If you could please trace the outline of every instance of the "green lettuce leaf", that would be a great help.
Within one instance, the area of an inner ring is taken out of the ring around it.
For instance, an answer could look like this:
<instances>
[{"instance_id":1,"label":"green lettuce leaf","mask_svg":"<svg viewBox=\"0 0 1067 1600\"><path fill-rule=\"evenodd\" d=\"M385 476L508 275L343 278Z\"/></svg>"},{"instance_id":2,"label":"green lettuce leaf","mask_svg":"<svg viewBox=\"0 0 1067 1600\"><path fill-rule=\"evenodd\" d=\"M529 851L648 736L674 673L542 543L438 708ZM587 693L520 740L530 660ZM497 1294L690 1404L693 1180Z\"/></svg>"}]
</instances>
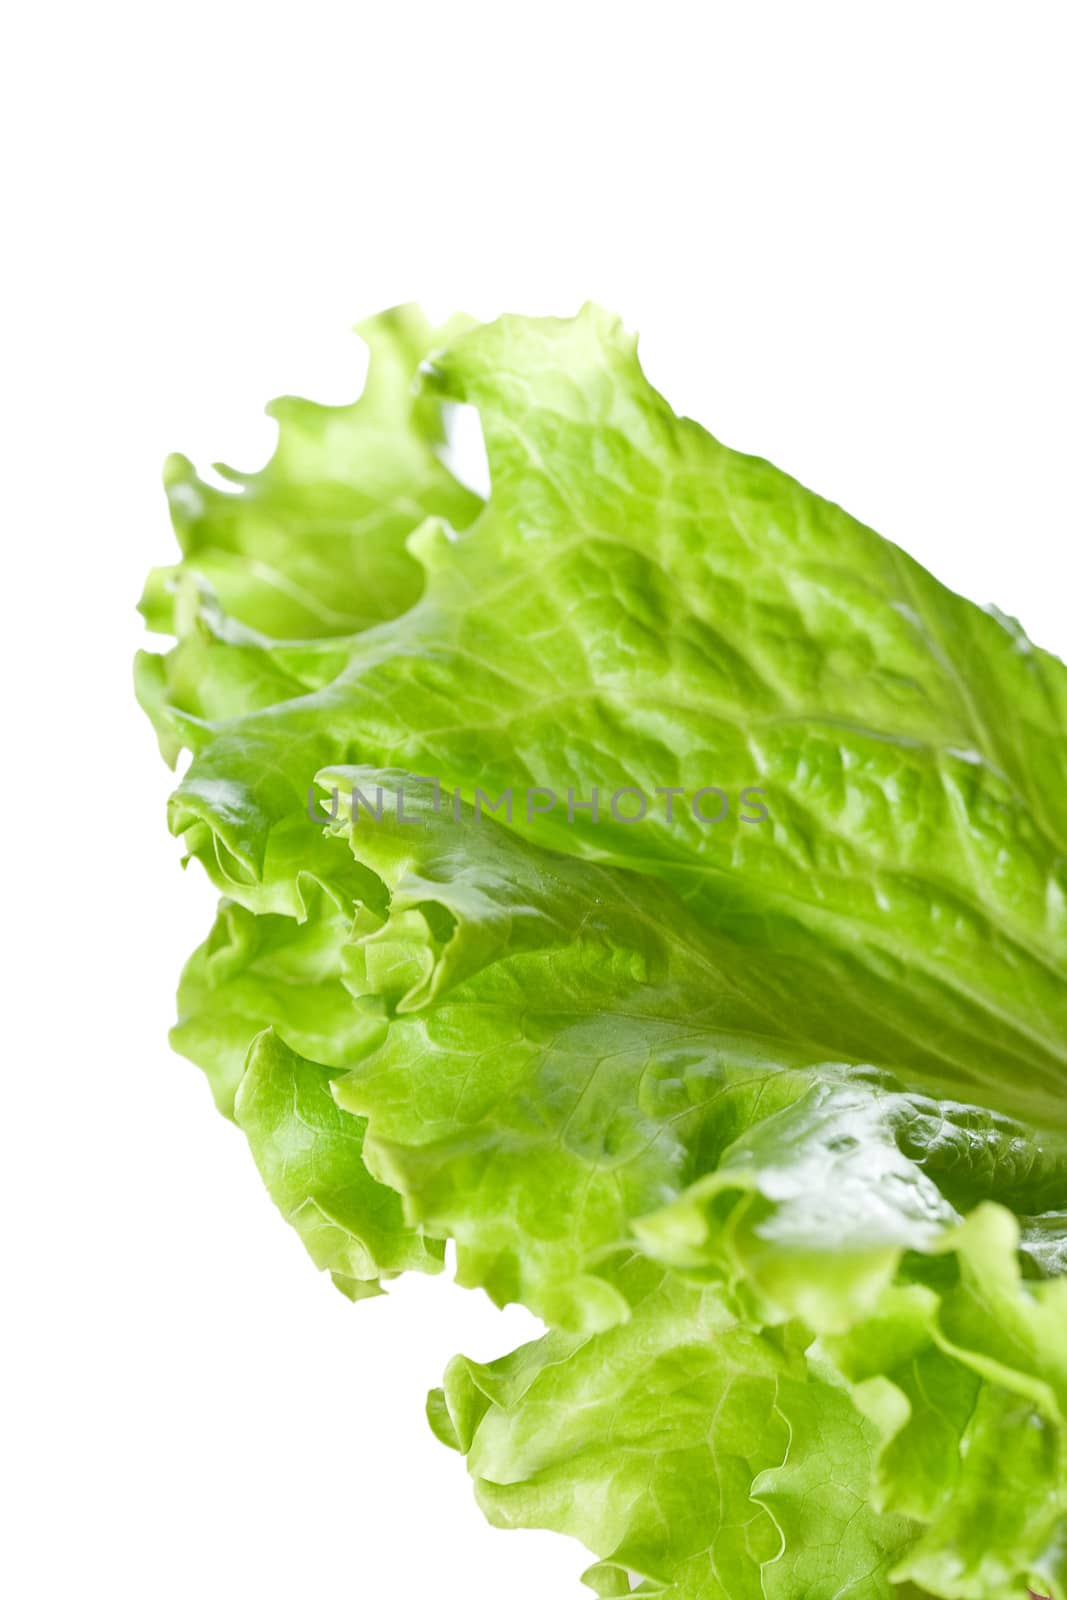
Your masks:
<instances>
[{"instance_id":1,"label":"green lettuce leaf","mask_svg":"<svg viewBox=\"0 0 1067 1600\"><path fill-rule=\"evenodd\" d=\"M890 1596L889 1566L908 1543L912 1528L907 1518L875 1511L866 1495L877 1434L832 1376L807 1359L798 1330L750 1332L727 1319L716 1297L632 1262L619 1276L634 1304L628 1323L586 1339L555 1333L487 1367L458 1358L430 1402L430 1421L443 1441L466 1451L480 1505L498 1527L543 1526L578 1537L602 1558L585 1579L601 1596L630 1593L629 1574L640 1578L637 1594L666 1594L673 1600L768 1600L802 1595L827 1600L841 1592L842 1573L850 1574L857 1593Z\"/></svg>"},{"instance_id":2,"label":"green lettuce leaf","mask_svg":"<svg viewBox=\"0 0 1067 1600\"><path fill-rule=\"evenodd\" d=\"M137 689L169 761L191 754L169 822L224 896L216 926L183 974L174 1043L205 1070L219 1107L242 1127L269 1190L321 1266L354 1298L403 1269L436 1270L452 1238L461 1282L531 1307L553 1328L542 1341L486 1367L458 1359L429 1409L437 1433L467 1455L480 1500L493 1520L571 1532L599 1557L588 1579L601 1595L644 1594L984 1600L1067 1586L1067 674L1011 620L956 597L899 550L765 462L735 453L671 410L640 373L634 341L606 314L588 307L576 318L432 329L410 308L373 322L366 394L351 408L281 403L276 456L226 494L172 461L167 482L183 560L150 580L141 609L176 647L137 659ZM443 465L444 409L454 402L478 408L493 486L484 506Z\"/></svg>"},{"instance_id":3,"label":"green lettuce leaf","mask_svg":"<svg viewBox=\"0 0 1067 1600\"><path fill-rule=\"evenodd\" d=\"M235 487L223 490L203 480L186 456L170 456L163 474L172 521L182 551L181 578L193 577L218 597L226 617L274 640L344 637L403 611L417 599L423 583L420 567L404 546L408 534L428 515L442 515L459 528L472 519L481 502L445 468L435 448L445 441L440 405L412 382L419 363L467 325L460 317L435 330L416 307L406 305L365 321L357 327L371 354L364 394L352 405L329 407L289 396L273 401L267 412L278 424L277 446L267 464L254 474L219 466L216 471ZM175 632L174 567L151 574L140 606L150 626L161 632Z\"/></svg>"},{"instance_id":4,"label":"green lettuce leaf","mask_svg":"<svg viewBox=\"0 0 1067 1600\"><path fill-rule=\"evenodd\" d=\"M1067 1570L1062 1384L1067 1326L1062 1280L1027 1302L1013 1282L1011 1220L991 1207L958 1233L940 1295L918 1281L895 1285L871 1316L837 1341L815 1342L799 1321L755 1330L726 1316L720 1298L671 1275L656 1281L634 1260L619 1271L634 1304L625 1324L587 1337L555 1333L487 1367L458 1357L428 1404L431 1423L444 1442L466 1453L481 1507L498 1526L546 1526L577 1537L601 1558L585 1579L602 1596L635 1592L681 1597L828 1597L847 1592L873 1596L932 1594L970 1600L1005 1600L1025 1593L1028 1577L1061 1593ZM990 1351L989 1315L1003 1316L1013 1350Z\"/></svg>"},{"instance_id":5,"label":"green lettuce leaf","mask_svg":"<svg viewBox=\"0 0 1067 1600\"><path fill-rule=\"evenodd\" d=\"M135 666L138 697L157 730L164 756L172 766L181 747L195 748L197 726L270 706L333 679L345 654L331 643L404 611L418 598L423 572L405 546L410 533L430 515L440 515L459 528L471 522L482 502L454 478L439 457L445 434L441 402L413 385L419 363L468 323L460 317L435 330L416 307L404 305L358 325L371 357L364 392L353 405L328 407L290 396L275 400L267 410L278 425L277 448L256 474L215 467L234 488L224 490L201 479L186 456L170 456L163 473L173 526L182 550L181 564L152 572L139 605L150 629L179 635L180 645L164 657L142 651Z\"/></svg>"}]
</instances>

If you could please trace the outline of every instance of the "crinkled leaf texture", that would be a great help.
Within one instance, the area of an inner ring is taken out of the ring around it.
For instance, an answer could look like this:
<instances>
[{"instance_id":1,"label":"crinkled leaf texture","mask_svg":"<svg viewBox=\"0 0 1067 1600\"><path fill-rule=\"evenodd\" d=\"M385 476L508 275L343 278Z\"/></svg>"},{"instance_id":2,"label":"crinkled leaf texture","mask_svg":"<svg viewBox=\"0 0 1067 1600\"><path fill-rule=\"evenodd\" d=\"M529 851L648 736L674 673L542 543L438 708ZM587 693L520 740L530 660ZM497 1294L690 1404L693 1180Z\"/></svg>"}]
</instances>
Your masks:
<instances>
[{"instance_id":1,"label":"crinkled leaf texture","mask_svg":"<svg viewBox=\"0 0 1067 1600\"><path fill-rule=\"evenodd\" d=\"M695 1600L836 1600L836 1596L1005 1600L1067 1591L1067 674L1010 620L961 600L891 544L764 462L728 450L652 391L618 322L589 306L577 318L431 327L410 307L373 320L365 395L349 408L278 402L279 446L265 469L217 490L176 457L166 480L182 561L149 579L142 610L174 648L138 657L137 688L168 760L192 752L169 819L223 895L215 927L183 973L174 1045L204 1068L219 1108L242 1128L271 1195L321 1266L355 1299L404 1269L436 1271L453 1239L460 1282L530 1306L550 1327L543 1339L488 1366L457 1358L428 1404L432 1427L466 1460L490 1520L572 1533L598 1558L585 1579L597 1593ZM451 474L444 448L449 404L478 408L493 484L484 504ZM720 821L702 820L689 801L712 787L728 798ZM639 821L608 800L625 788L653 802ZM527 810L530 788L555 790L554 808ZM729 802L758 789L762 819Z\"/></svg>"}]
</instances>

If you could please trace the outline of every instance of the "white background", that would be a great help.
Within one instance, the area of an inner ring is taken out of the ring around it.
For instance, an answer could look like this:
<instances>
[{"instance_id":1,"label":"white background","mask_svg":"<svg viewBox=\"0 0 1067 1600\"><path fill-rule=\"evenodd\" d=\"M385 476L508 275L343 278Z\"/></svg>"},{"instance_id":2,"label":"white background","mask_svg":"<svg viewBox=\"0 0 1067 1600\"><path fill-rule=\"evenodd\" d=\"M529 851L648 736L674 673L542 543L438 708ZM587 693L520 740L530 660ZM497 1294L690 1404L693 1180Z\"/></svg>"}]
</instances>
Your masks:
<instances>
[{"instance_id":1,"label":"white background","mask_svg":"<svg viewBox=\"0 0 1067 1600\"><path fill-rule=\"evenodd\" d=\"M583 1553L551 1535L493 1533L473 1505L461 1461L435 1444L422 1419L423 1395L457 1349L485 1358L512 1347L532 1324L439 1281L405 1284L387 1300L351 1307L319 1277L264 1195L239 1135L213 1113L204 1083L165 1044L178 966L208 925L212 894L178 864L163 818L168 782L128 681L142 574L173 555L158 472L168 449L254 467L271 448L262 403L279 390L349 400L362 372L351 321L393 302L420 297L430 310L569 312L592 296L638 327L652 380L730 443L766 454L890 535L965 593L1020 615L1039 642L1063 651L1065 328L1063 10L1055 4L543 5L140 4L21 6L3 44L3 436L4 925L8 947L3 1042L4 1519L0 1587L17 1600L103 1594L114 1600L393 1596L576 1597Z\"/></svg>"}]
</instances>

